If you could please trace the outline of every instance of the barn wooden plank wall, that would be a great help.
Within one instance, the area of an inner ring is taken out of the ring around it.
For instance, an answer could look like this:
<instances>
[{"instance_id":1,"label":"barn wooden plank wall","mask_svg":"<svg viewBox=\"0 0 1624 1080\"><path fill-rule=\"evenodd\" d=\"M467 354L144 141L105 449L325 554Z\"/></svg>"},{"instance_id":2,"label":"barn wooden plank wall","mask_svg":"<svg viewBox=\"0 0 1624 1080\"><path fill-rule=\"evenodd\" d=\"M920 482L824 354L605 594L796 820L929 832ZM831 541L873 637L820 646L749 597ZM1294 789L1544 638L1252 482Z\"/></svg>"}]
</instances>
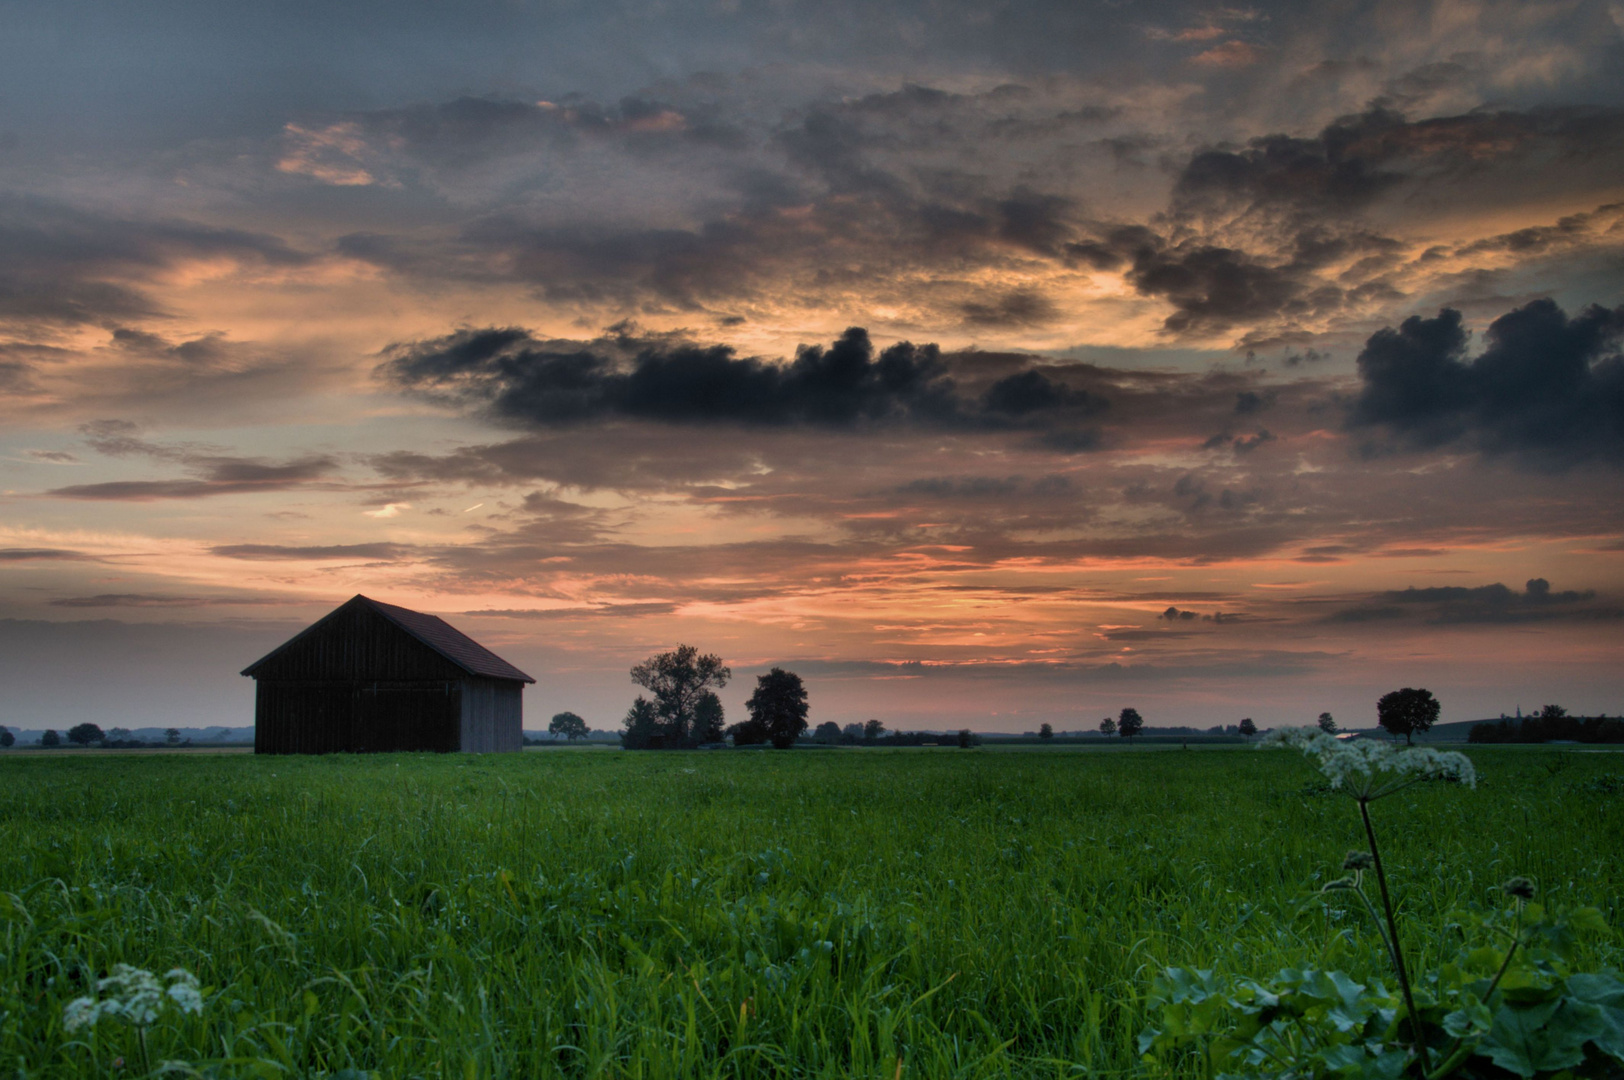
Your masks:
<instances>
[{"instance_id":1,"label":"barn wooden plank wall","mask_svg":"<svg viewBox=\"0 0 1624 1080\"><path fill-rule=\"evenodd\" d=\"M502 752L522 750L521 684L489 679L468 679L463 683L461 705L461 749L466 752Z\"/></svg>"},{"instance_id":2,"label":"barn wooden plank wall","mask_svg":"<svg viewBox=\"0 0 1624 1080\"><path fill-rule=\"evenodd\" d=\"M411 751L505 752L522 750L522 681L473 675L380 613L367 598L357 597L248 669L256 680L255 752L272 754ZM452 643L464 651L484 649L465 639ZM440 624L429 628L441 637L458 634ZM495 664L518 672L493 656ZM390 608L400 616L413 614Z\"/></svg>"},{"instance_id":3,"label":"barn wooden plank wall","mask_svg":"<svg viewBox=\"0 0 1624 1080\"><path fill-rule=\"evenodd\" d=\"M420 751L450 752L460 749L460 731L455 719L460 713L461 683L453 680L423 682L359 683L351 681L287 682L260 680L257 685L255 747L258 753L311 753Z\"/></svg>"}]
</instances>

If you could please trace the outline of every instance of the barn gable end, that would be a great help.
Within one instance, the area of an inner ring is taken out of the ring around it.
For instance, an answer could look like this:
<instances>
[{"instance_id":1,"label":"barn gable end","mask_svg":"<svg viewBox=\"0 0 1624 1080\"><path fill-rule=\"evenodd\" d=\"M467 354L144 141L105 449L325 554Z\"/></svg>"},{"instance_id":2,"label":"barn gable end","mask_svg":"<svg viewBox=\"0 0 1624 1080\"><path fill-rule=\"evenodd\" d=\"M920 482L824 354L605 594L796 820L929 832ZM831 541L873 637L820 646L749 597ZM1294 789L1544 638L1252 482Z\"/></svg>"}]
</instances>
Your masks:
<instances>
[{"instance_id":1,"label":"barn gable end","mask_svg":"<svg viewBox=\"0 0 1624 1080\"><path fill-rule=\"evenodd\" d=\"M256 753L297 753L400 751L512 752L522 748L522 688L533 679L436 617L357 596L243 671L256 680Z\"/></svg>"}]
</instances>

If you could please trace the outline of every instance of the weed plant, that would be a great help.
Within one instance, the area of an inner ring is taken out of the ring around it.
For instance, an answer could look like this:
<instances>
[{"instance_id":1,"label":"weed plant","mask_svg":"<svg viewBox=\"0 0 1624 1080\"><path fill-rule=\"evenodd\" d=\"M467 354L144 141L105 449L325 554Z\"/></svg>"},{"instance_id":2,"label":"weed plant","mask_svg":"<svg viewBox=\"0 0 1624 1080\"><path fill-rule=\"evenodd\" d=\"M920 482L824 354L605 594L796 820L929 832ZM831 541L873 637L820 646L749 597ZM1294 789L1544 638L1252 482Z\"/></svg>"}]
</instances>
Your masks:
<instances>
[{"instance_id":1,"label":"weed plant","mask_svg":"<svg viewBox=\"0 0 1624 1080\"><path fill-rule=\"evenodd\" d=\"M1268 979L1228 978L1203 969L1167 968L1155 979L1149 999L1161 1023L1139 1036L1147 1064L1164 1065L1168 1052L1189 1051L1195 1043L1219 1080L1254 1077L1275 1080L1429 1080L1557 1077L1608 1080L1624 1074L1624 984L1616 970L1576 970L1569 961L1580 933L1606 934L1608 928L1597 908L1535 905L1536 885L1524 876L1509 877L1501 886L1511 910L1468 910L1452 914L1463 941L1455 955L1431 972L1408 965L1370 806L1426 781L1476 787L1476 768L1464 754L1369 741L1346 743L1323 731L1284 728L1263 744L1301 750L1316 762L1330 789L1348 794L1358 811L1367 846L1346 854L1341 869L1348 874L1323 886L1323 895L1356 897L1374 926L1399 988L1394 994L1375 978L1361 983L1343 971L1293 966ZM1572 759L1561 757L1541 762L1549 779L1566 770ZM1367 873L1375 876L1376 900L1366 888Z\"/></svg>"},{"instance_id":2,"label":"weed plant","mask_svg":"<svg viewBox=\"0 0 1624 1080\"><path fill-rule=\"evenodd\" d=\"M1319 773L1295 756L1234 751L1011 752L947 749L730 753L553 751L517 755L288 758L200 756L0 758L0 1073L22 1077L169 1075L386 1077L1121 1076L1144 1073L1134 1037L1151 1021L1146 993L1154 973L1173 966L1242 974L1309 965L1375 979L1387 966L1382 936L1367 917L1303 899L1361 838L1345 798L1326 796ZM1542 751L1477 750L1477 790L1419 784L1383 800L1382 854L1391 867L1402 946L1417 970L1431 970L1460 944L1444 912L1485 907L1499 882L1522 874L1543 892L1595 904L1614 926L1624 917L1624 805L1615 786L1624 757L1577 753L1558 776L1541 767ZM123 965L145 972L191 972L200 983L200 1011L167 1007L144 1026L106 1021L69 1030L70 1009ZM1593 970L1620 959L1612 940L1595 935L1575 944L1573 962ZM1167 1066L1204 1076L1199 1060Z\"/></svg>"}]
</instances>

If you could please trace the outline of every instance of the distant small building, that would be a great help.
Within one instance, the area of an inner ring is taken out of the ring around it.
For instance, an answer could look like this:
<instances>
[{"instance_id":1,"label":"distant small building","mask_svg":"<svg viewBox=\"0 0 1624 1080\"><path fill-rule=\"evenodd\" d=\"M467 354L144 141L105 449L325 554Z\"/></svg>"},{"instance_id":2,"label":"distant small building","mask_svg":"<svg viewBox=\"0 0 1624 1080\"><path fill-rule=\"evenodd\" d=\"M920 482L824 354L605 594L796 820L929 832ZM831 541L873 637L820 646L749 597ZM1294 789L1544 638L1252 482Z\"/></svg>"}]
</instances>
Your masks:
<instances>
[{"instance_id":1,"label":"distant small building","mask_svg":"<svg viewBox=\"0 0 1624 1080\"><path fill-rule=\"evenodd\" d=\"M269 754L410 751L506 752L522 750L522 690L535 680L438 618L358 595L240 673L256 679L255 752Z\"/></svg>"}]
</instances>

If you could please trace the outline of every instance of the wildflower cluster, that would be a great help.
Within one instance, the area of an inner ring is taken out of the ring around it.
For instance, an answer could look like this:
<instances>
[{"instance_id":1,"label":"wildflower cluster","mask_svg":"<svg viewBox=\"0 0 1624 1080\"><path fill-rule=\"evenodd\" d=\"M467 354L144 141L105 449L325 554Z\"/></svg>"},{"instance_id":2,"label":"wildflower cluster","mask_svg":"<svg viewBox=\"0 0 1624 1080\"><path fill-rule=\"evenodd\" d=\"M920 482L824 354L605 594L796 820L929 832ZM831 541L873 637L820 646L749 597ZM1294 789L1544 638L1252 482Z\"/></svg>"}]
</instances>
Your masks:
<instances>
[{"instance_id":1,"label":"wildflower cluster","mask_svg":"<svg viewBox=\"0 0 1624 1080\"><path fill-rule=\"evenodd\" d=\"M70 1032L93 1026L104 1017L121 1019L139 1028L145 1028L155 1022L166 1008L172 1007L183 1013L202 1014L203 999L197 978L185 969L172 969L163 977L169 983L166 988L151 972L124 964L117 964L109 976L97 981L97 991L102 997L80 997L70 1002L64 1009L64 1026Z\"/></svg>"},{"instance_id":2,"label":"wildflower cluster","mask_svg":"<svg viewBox=\"0 0 1624 1080\"><path fill-rule=\"evenodd\" d=\"M1417 781L1431 779L1447 779L1457 781L1468 787L1476 787L1476 772L1471 760L1461 753L1422 747L1399 748L1389 743L1372 740L1343 741L1317 729L1287 728L1274 731L1259 743L1260 748L1282 748L1299 750L1315 761L1332 788L1344 790L1363 802L1372 801Z\"/></svg>"}]
</instances>

